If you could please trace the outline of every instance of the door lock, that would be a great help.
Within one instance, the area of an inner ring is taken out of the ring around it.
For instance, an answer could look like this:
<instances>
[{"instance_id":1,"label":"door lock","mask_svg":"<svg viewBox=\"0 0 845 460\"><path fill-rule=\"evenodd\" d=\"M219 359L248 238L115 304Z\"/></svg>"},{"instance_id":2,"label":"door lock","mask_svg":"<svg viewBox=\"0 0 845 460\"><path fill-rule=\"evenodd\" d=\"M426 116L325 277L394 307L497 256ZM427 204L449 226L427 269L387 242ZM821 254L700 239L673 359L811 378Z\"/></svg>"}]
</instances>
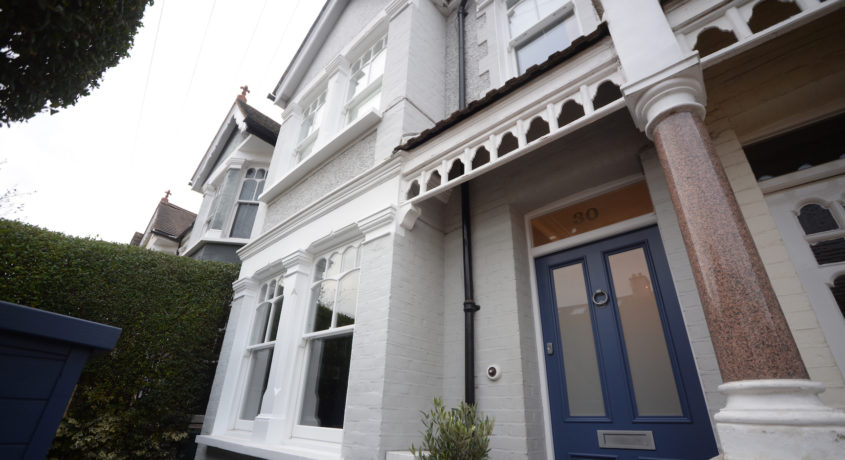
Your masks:
<instances>
[{"instance_id":1,"label":"door lock","mask_svg":"<svg viewBox=\"0 0 845 460\"><path fill-rule=\"evenodd\" d=\"M553 355L554 351L554 347L552 342L547 342L545 345L546 354L550 356Z\"/></svg>"},{"instance_id":2,"label":"door lock","mask_svg":"<svg viewBox=\"0 0 845 460\"><path fill-rule=\"evenodd\" d=\"M607 293L600 289L598 289L593 293L592 299L594 303L597 307L602 307L606 305L609 301L609 297Z\"/></svg>"}]
</instances>

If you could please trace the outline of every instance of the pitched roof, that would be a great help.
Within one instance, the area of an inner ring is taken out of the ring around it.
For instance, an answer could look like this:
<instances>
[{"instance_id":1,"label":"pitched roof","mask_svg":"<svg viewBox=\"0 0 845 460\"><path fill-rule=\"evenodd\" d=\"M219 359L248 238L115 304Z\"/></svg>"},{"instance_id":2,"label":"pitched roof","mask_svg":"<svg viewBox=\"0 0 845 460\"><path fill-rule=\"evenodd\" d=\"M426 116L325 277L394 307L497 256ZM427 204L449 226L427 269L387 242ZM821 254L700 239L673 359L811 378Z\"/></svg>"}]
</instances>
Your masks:
<instances>
[{"instance_id":1,"label":"pitched roof","mask_svg":"<svg viewBox=\"0 0 845 460\"><path fill-rule=\"evenodd\" d=\"M200 188L219 161L227 140L234 130L240 129L234 117L238 111L243 115L246 131L274 147L280 131L280 124L248 104L245 99L238 96L224 118L222 123L197 167L189 183L195 191L200 191Z\"/></svg>"},{"instance_id":2,"label":"pitched roof","mask_svg":"<svg viewBox=\"0 0 845 460\"><path fill-rule=\"evenodd\" d=\"M486 93L482 98L472 101L463 109L456 111L430 128L394 148L394 152L402 150L408 151L414 149L448 129L510 94L560 64L566 61L597 43L609 35L609 30L606 22L602 22L591 34L580 37L572 42L570 46L549 56L548 60L530 67L520 76L510 79L502 86Z\"/></svg>"},{"instance_id":3,"label":"pitched roof","mask_svg":"<svg viewBox=\"0 0 845 460\"><path fill-rule=\"evenodd\" d=\"M248 104L245 99L238 97L236 100L236 105L244 116L244 120L247 127L247 131L268 143L275 146L280 130L280 124Z\"/></svg>"},{"instance_id":4,"label":"pitched roof","mask_svg":"<svg viewBox=\"0 0 845 460\"><path fill-rule=\"evenodd\" d=\"M151 220L147 231L167 238L176 241L182 236L184 231L191 226L196 218L196 214L161 199Z\"/></svg>"},{"instance_id":5,"label":"pitched roof","mask_svg":"<svg viewBox=\"0 0 845 460\"><path fill-rule=\"evenodd\" d=\"M133 246L140 246L140 244L143 238L143 234L139 232L134 232L134 234L129 244Z\"/></svg>"}]
</instances>

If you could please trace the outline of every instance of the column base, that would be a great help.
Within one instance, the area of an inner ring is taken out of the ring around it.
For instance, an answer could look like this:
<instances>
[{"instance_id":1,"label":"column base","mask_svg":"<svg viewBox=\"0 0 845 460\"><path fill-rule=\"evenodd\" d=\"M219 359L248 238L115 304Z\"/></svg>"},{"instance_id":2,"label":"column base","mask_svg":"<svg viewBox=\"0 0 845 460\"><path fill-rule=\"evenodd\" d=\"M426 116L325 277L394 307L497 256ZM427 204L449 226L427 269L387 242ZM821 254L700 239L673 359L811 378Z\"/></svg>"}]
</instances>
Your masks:
<instances>
[{"instance_id":1,"label":"column base","mask_svg":"<svg viewBox=\"0 0 845 460\"><path fill-rule=\"evenodd\" d=\"M725 460L744 460L748 459L783 460L805 459L824 460L841 459L845 448L845 412L828 407L818 398L818 394L824 391L823 383L806 380L773 379L769 380L751 380L731 382L719 386L719 390L728 397L726 406L714 416Z\"/></svg>"}]
</instances>

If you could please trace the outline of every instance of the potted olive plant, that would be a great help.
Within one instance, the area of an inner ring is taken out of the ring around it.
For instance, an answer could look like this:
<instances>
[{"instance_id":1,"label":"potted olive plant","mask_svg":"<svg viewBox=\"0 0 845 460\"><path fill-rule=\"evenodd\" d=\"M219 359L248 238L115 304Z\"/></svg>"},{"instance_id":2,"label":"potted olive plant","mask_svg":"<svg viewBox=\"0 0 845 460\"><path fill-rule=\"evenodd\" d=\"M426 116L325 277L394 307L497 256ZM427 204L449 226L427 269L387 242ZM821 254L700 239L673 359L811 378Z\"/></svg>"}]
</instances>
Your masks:
<instances>
[{"instance_id":1,"label":"potted olive plant","mask_svg":"<svg viewBox=\"0 0 845 460\"><path fill-rule=\"evenodd\" d=\"M419 448L412 445L410 449L411 453L420 459L431 460L450 460L487 459L490 451L489 445L490 437L495 421L478 412L476 405L470 405L462 400L458 407L446 410L440 398L434 398L434 408L428 412L421 411L422 421L424 427L423 440Z\"/></svg>"}]
</instances>

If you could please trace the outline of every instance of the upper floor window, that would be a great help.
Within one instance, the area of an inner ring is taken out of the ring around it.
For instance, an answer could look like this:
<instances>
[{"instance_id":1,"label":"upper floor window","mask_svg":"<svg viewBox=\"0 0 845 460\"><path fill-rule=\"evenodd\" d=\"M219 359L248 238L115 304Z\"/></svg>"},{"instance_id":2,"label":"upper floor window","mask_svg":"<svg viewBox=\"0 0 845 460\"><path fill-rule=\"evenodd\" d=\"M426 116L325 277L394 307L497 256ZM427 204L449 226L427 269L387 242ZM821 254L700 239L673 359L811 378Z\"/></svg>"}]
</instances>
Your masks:
<instances>
[{"instance_id":1,"label":"upper floor window","mask_svg":"<svg viewBox=\"0 0 845 460\"><path fill-rule=\"evenodd\" d=\"M303 117L298 140L299 144L297 148L298 160L300 161L308 156L313 149L322 117L323 109L326 99L326 92L323 91L303 109Z\"/></svg>"},{"instance_id":2,"label":"upper floor window","mask_svg":"<svg viewBox=\"0 0 845 460\"><path fill-rule=\"evenodd\" d=\"M361 57L353 64L351 70L352 74L346 108L346 124L353 122L362 114L372 109L378 109L381 101L381 82L384 71L385 61L386 37L383 37L363 53Z\"/></svg>"},{"instance_id":3,"label":"upper floor window","mask_svg":"<svg viewBox=\"0 0 845 460\"><path fill-rule=\"evenodd\" d=\"M276 341L280 317L284 299L284 291L281 276L264 283L260 288L248 345L246 349L246 379L236 428L249 428L249 422L253 421L260 412L263 396L267 388L274 348Z\"/></svg>"},{"instance_id":4,"label":"upper floor window","mask_svg":"<svg viewBox=\"0 0 845 460\"><path fill-rule=\"evenodd\" d=\"M249 168L244 176L237 202L235 214L231 229L230 236L236 238L250 238L252 229L258 209L258 197L263 191L266 175L266 169Z\"/></svg>"},{"instance_id":5,"label":"upper floor window","mask_svg":"<svg viewBox=\"0 0 845 460\"><path fill-rule=\"evenodd\" d=\"M360 246L352 245L339 249L319 260L316 264L308 326L304 339L308 342L309 354L301 413L299 423L307 426L327 428L343 428L343 423L357 301L360 260Z\"/></svg>"},{"instance_id":6,"label":"upper floor window","mask_svg":"<svg viewBox=\"0 0 845 460\"><path fill-rule=\"evenodd\" d=\"M578 35L572 0L506 0L508 22L511 39L510 43L516 55L518 73L522 74L530 67L544 61L552 54L569 46L572 38Z\"/></svg>"}]
</instances>

